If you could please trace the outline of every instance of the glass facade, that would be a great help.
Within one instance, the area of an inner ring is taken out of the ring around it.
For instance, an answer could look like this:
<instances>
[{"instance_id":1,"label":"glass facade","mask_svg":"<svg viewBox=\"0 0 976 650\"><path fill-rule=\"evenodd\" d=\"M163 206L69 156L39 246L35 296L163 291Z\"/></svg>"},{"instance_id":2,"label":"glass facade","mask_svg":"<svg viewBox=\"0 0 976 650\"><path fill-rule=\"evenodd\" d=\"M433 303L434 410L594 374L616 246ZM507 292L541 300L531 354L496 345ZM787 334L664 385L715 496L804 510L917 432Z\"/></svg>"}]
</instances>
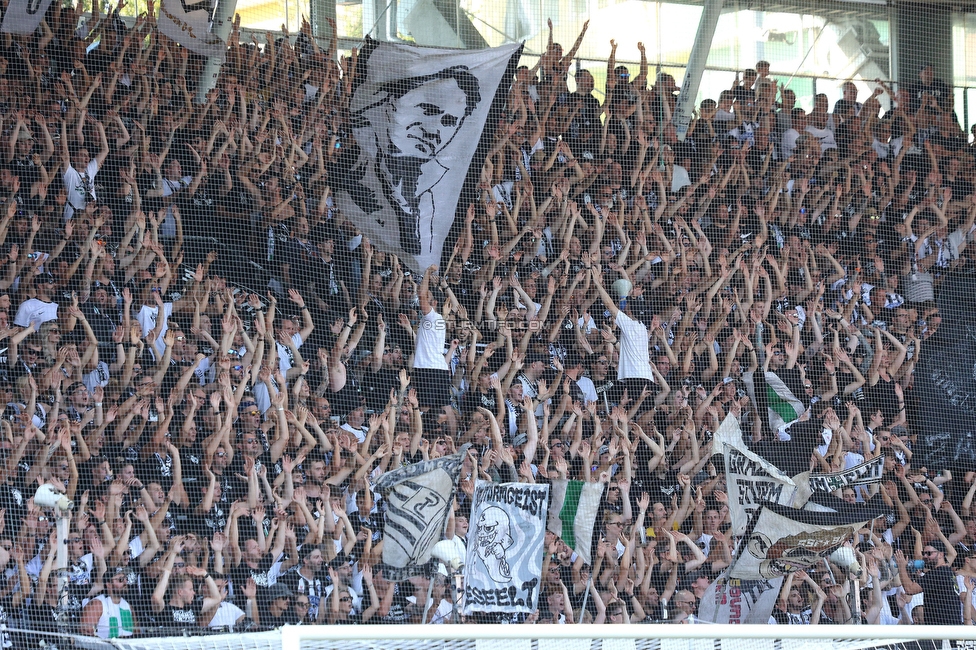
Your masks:
<instances>
[{"instance_id":1,"label":"glass facade","mask_svg":"<svg viewBox=\"0 0 976 650\"><path fill-rule=\"evenodd\" d=\"M547 20L552 19L554 39L568 49L575 40L585 20L590 26L578 54L579 65L595 74L598 91L602 87L611 38L618 42L617 61L636 71L638 64L637 42L645 44L652 75L660 70L672 74L680 85L702 10L698 4L636 0L360 0L334 3L339 36L350 44L369 34L378 39L396 39L446 47L483 47L524 40L526 57L530 62L546 48L548 33ZM702 81L699 98L714 97L732 84L734 74L764 59L771 63L772 77L796 92L800 106L810 109L815 93L826 93L831 103L840 98L842 82L853 80L863 100L875 89L874 79L891 79L890 55L892 24L887 5L864 2L836 3L792 10L786 5L778 5L776 11L759 11L749 4L729 3L725 4ZM953 13L952 53L957 113L967 129L976 123L976 13ZM245 29L277 32L283 26L296 32L303 16L311 16L323 5L322 0L238 0L237 6ZM441 30L430 27L443 22ZM411 30L425 30L419 36Z\"/></svg>"}]
</instances>

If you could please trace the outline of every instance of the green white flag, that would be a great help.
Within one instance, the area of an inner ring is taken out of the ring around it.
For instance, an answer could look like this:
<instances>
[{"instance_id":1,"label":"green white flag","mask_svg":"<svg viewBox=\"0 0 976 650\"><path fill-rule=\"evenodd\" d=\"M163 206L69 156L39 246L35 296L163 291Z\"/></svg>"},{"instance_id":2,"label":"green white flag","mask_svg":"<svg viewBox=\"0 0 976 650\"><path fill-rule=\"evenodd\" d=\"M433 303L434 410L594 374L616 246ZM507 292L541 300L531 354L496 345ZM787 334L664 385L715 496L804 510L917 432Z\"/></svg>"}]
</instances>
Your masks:
<instances>
[{"instance_id":1,"label":"green white flag","mask_svg":"<svg viewBox=\"0 0 976 650\"><path fill-rule=\"evenodd\" d=\"M547 529L557 535L582 557L585 563L592 564L592 548L594 527L605 485L600 482L592 482L557 480L551 483L551 500Z\"/></svg>"}]
</instances>

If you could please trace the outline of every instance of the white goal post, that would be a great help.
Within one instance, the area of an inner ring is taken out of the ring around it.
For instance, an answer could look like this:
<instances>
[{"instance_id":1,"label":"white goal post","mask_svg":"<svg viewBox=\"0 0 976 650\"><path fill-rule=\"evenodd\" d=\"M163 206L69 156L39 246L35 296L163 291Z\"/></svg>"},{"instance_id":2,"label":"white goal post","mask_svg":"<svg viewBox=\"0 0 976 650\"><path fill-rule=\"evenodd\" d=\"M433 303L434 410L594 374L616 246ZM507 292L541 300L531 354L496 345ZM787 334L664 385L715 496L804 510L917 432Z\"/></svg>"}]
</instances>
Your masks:
<instances>
[{"instance_id":1,"label":"white goal post","mask_svg":"<svg viewBox=\"0 0 976 650\"><path fill-rule=\"evenodd\" d=\"M659 648L663 650L694 650L713 649L756 650L828 648L854 650L929 640L937 642L927 647L946 647L941 642L950 641L949 647L972 646L976 638L976 626L893 626L725 625L702 624L698 625L641 624L629 625L490 625L466 625L290 626L282 627L282 650L455 650L640 650L646 648Z\"/></svg>"}]
</instances>

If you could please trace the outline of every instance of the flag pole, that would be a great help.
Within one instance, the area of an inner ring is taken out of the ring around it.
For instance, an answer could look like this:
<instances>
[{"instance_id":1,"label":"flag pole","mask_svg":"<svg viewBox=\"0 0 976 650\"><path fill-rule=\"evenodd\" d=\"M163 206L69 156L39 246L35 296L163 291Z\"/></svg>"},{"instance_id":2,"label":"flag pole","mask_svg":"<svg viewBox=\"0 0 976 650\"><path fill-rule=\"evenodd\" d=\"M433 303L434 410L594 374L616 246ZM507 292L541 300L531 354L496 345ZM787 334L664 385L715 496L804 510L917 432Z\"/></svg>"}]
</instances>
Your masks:
<instances>
[{"instance_id":1,"label":"flag pole","mask_svg":"<svg viewBox=\"0 0 976 650\"><path fill-rule=\"evenodd\" d=\"M593 582L592 569L587 583L587 587L578 619L578 622L581 623L588 601Z\"/></svg>"},{"instance_id":2,"label":"flag pole","mask_svg":"<svg viewBox=\"0 0 976 650\"><path fill-rule=\"evenodd\" d=\"M427 624L428 622L427 618L432 604L432 596L434 581L437 575L437 571L436 570L429 576L428 581L427 597L422 620L422 624Z\"/></svg>"}]
</instances>

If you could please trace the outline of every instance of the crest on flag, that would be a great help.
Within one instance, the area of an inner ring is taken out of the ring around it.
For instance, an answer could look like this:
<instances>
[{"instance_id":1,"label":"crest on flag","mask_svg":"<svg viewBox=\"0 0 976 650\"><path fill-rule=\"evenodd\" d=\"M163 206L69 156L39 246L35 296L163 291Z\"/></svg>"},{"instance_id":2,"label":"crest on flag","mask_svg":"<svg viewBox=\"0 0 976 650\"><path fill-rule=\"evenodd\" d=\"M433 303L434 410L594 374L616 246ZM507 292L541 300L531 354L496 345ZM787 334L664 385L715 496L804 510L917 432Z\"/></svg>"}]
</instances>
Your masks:
<instances>
[{"instance_id":1,"label":"crest on flag","mask_svg":"<svg viewBox=\"0 0 976 650\"><path fill-rule=\"evenodd\" d=\"M376 487L386 502L385 532L383 550L384 576L395 581L427 573L432 556L433 546L442 538L454 496L457 480L464 457L470 445L464 445L459 452L448 456L405 466L383 475L377 482Z\"/></svg>"},{"instance_id":2,"label":"crest on flag","mask_svg":"<svg viewBox=\"0 0 976 650\"><path fill-rule=\"evenodd\" d=\"M350 104L352 137L341 140L337 200L342 211L375 245L396 255L417 272L440 262L442 248L450 232L472 161L483 159L493 131L485 128L497 94L502 99L522 46L513 44L476 52L422 48L367 39L358 59Z\"/></svg>"}]
</instances>

